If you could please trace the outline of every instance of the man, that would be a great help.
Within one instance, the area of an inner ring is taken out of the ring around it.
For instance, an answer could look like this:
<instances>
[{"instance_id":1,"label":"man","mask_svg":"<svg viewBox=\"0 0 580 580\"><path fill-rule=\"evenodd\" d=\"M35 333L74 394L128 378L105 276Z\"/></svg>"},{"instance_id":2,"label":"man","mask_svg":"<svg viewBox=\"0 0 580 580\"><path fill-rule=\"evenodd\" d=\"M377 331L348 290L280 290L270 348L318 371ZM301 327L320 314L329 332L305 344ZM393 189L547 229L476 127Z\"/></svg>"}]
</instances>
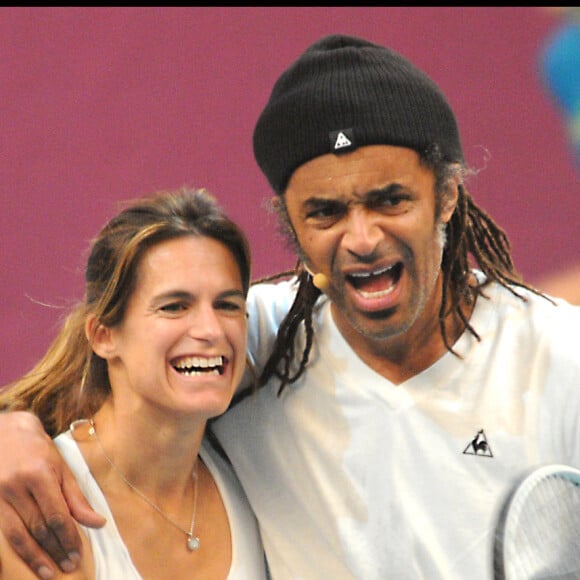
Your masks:
<instances>
[{"instance_id":1,"label":"man","mask_svg":"<svg viewBox=\"0 0 580 580\"><path fill-rule=\"evenodd\" d=\"M312 45L280 76L253 133L256 158L276 193L275 203L302 260L295 279L253 286L249 302L249 353L261 376L262 388L240 400L212 427L233 464L258 518L273 579L492 578L491 543L500 504L516 478L533 464L551 462L580 466L580 369L576 333L580 320L580 308L541 296L522 281L514 270L505 233L475 203L464 186L464 161L456 120L443 94L425 74L395 52L360 39L335 34ZM0 435L12 451L0 467L0 526L33 569L49 562L24 529L40 530L59 561L76 546L56 482L66 488L69 503L79 518L91 519L30 415L0 416ZM59 523L65 553L54 548L54 537L42 522L52 516Z\"/></svg>"}]
</instances>

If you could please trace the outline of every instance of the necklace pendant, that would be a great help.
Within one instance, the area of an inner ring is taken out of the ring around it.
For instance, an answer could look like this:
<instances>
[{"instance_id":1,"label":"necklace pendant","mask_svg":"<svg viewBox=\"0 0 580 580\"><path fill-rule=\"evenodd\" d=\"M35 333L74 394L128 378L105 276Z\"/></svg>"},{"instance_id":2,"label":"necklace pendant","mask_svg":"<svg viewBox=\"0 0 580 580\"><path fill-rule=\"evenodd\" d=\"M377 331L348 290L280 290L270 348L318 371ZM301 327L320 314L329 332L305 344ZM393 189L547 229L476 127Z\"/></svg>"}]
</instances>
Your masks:
<instances>
[{"instance_id":1,"label":"necklace pendant","mask_svg":"<svg viewBox=\"0 0 580 580\"><path fill-rule=\"evenodd\" d=\"M198 537L194 536L192 535L194 534L188 534L187 545L188 550L193 551L197 551L200 547L200 541Z\"/></svg>"}]
</instances>

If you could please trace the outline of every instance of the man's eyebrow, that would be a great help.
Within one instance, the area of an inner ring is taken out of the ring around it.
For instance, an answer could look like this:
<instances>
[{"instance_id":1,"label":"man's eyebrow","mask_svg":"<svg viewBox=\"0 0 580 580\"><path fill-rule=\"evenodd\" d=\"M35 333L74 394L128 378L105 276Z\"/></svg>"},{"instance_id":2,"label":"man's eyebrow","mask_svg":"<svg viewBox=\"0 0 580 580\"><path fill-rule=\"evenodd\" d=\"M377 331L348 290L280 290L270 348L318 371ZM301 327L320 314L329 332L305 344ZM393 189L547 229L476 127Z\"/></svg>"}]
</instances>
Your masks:
<instances>
[{"instance_id":1,"label":"man's eyebrow","mask_svg":"<svg viewBox=\"0 0 580 580\"><path fill-rule=\"evenodd\" d=\"M384 186L369 190L361 194L354 194L355 197L362 201L388 195L398 194L407 187L397 182L394 182ZM347 197L343 199L340 197L336 198L318 197L314 195L305 200L302 206L307 209L315 209L319 207L337 204L351 203L353 198Z\"/></svg>"},{"instance_id":2,"label":"man's eyebrow","mask_svg":"<svg viewBox=\"0 0 580 580\"><path fill-rule=\"evenodd\" d=\"M402 190L407 189L403 185L397 182L394 182L382 187L370 190L364 193L362 197L365 198L371 198L398 193Z\"/></svg>"},{"instance_id":3,"label":"man's eyebrow","mask_svg":"<svg viewBox=\"0 0 580 580\"><path fill-rule=\"evenodd\" d=\"M309 208L315 208L321 206L325 206L329 204L340 204L345 202L341 198L336 198L318 197L314 196L309 198L304 201L303 206Z\"/></svg>"}]
</instances>

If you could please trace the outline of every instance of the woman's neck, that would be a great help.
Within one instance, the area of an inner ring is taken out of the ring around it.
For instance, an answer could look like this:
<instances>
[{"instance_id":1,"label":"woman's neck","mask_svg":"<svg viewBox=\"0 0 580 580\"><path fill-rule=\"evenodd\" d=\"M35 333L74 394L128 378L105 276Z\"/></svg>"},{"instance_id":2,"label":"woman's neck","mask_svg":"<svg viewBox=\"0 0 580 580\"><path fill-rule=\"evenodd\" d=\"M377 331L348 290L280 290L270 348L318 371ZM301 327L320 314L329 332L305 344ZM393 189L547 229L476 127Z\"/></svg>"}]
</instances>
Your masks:
<instances>
[{"instance_id":1,"label":"woman's neck","mask_svg":"<svg viewBox=\"0 0 580 580\"><path fill-rule=\"evenodd\" d=\"M194 471L205 427L205 421L196 423L190 417L180 420L173 418L162 418L153 413L144 412L125 414L117 411L111 401L107 401L92 418L94 433L90 434L88 428L84 434L75 437L91 471L99 483L107 482L111 485L128 482L154 501L156 497L166 499L170 496L179 496L191 488L191 478Z\"/></svg>"}]
</instances>

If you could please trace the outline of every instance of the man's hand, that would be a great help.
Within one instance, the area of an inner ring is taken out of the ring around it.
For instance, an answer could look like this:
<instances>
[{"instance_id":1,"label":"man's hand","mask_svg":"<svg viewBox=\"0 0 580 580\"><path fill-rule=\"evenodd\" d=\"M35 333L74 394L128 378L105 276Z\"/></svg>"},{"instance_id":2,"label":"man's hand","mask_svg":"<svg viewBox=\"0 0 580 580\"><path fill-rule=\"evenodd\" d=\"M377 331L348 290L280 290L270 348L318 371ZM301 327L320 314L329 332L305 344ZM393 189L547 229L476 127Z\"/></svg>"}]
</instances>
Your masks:
<instances>
[{"instance_id":1,"label":"man's hand","mask_svg":"<svg viewBox=\"0 0 580 580\"><path fill-rule=\"evenodd\" d=\"M39 578L52 578L55 562L65 573L74 570L80 560L81 540L73 518L83 525L98 528L105 524L105 520L91 508L79 489L75 479L50 438L44 431L40 422L33 414L25 412L0 413L0 444L2 458L0 462L0 529L14 550Z\"/></svg>"}]
</instances>

